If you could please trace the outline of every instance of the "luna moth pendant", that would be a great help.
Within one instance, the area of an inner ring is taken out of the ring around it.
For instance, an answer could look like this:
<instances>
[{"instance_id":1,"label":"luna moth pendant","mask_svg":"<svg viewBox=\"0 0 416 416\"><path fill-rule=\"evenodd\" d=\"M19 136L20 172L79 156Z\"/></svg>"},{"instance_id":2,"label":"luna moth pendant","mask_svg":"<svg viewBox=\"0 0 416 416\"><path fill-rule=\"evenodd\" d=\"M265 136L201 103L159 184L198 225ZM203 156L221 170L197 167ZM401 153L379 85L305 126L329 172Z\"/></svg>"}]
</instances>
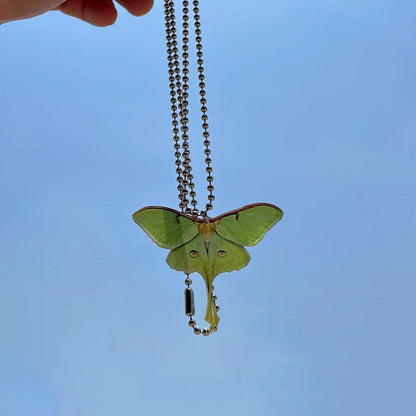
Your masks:
<instances>
[{"instance_id":1,"label":"luna moth pendant","mask_svg":"<svg viewBox=\"0 0 416 416\"><path fill-rule=\"evenodd\" d=\"M195 272L201 275L204 279L207 291L207 306L205 319L210 325L210 332L216 331L219 322L219 318L215 304L216 298L213 294L213 280L221 273L238 270L246 266L250 260L250 256L244 246L254 246L262 239L266 232L272 228L283 216L283 211L275 205L264 203L254 203L213 218L206 218L194 217L166 207L152 206L142 208L133 214L133 219L152 239L158 246L170 250L166 260L171 269L184 272L188 275Z\"/></svg>"}]
</instances>

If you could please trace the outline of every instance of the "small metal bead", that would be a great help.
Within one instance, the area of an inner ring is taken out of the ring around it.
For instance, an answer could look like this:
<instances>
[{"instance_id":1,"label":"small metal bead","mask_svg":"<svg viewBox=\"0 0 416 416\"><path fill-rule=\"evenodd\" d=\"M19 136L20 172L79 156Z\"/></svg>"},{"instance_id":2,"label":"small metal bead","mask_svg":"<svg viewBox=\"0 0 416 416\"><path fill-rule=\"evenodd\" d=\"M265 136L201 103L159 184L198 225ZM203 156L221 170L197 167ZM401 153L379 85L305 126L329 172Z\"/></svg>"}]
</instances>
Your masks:
<instances>
[{"instance_id":1,"label":"small metal bead","mask_svg":"<svg viewBox=\"0 0 416 416\"><path fill-rule=\"evenodd\" d=\"M193 320L191 318L188 322L188 324L190 327L194 327L196 324L197 323Z\"/></svg>"},{"instance_id":2,"label":"small metal bead","mask_svg":"<svg viewBox=\"0 0 416 416\"><path fill-rule=\"evenodd\" d=\"M221 309L220 308L217 304L215 307L215 308L217 312Z\"/></svg>"},{"instance_id":3,"label":"small metal bead","mask_svg":"<svg viewBox=\"0 0 416 416\"><path fill-rule=\"evenodd\" d=\"M192 284L192 282L191 278L187 277L185 280L185 284L188 285L188 286Z\"/></svg>"},{"instance_id":4,"label":"small metal bead","mask_svg":"<svg viewBox=\"0 0 416 416\"><path fill-rule=\"evenodd\" d=\"M199 0L188 1L182 0L182 18L179 25L175 20L175 8L173 0L164 0L164 10L166 33L166 44L171 102L172 129L174 136L175 159L180 203L179 205L183 212L191 213L196 216L200 215L204 216L212 207L211 203L214 199L212 193L214 189L212 182L211 154L208 128L205 85L204 64L202 47L201 27L199 11ZM191 162L188 143L189 121L188 99L189 95L189 60L191 45L189 37L190 33L190 12L191 8L193 12L194 24L194 37L197 60L197 71L201 106L202 132L205 148L207 180L208 184L207 188L209 193L205 210L200 212L197 208L196 194L194 190L193 175L191 175ZM188 207L189 202L187 195L191 197L192 208ZM179 44L178 38L182 38Z\"/></svg>"},{"instance_id":5,"label":"small metal bead","mask_svg":"<svg viewBox=\"0 0 416 416\"><path fill-rule=\"evenodd\" d=\"M196 326L196 328L194 325L194 334L197 335L201 334L201 330L200 328Z\"/></svg>"},{"instance_id":6,"label":"small metal bead","mask_svg":"<svg viewBox=\"0 0 416 416\"><path fill-rule=\"evenodd\" d=\"M215 295L213 295L212 298L214 302L217 300L217 296Z\"/></svg>"},{"instance_id":7,"label":"small metal bead","mask_svg":"<svg viewBox=\"0 0 416 416\"><path fill-rule=\"evenodd\" d=\"M202 331L202 335L207 336L210 334L210 330L208 328L204 328Z\"/></svg>"}]
</instances>

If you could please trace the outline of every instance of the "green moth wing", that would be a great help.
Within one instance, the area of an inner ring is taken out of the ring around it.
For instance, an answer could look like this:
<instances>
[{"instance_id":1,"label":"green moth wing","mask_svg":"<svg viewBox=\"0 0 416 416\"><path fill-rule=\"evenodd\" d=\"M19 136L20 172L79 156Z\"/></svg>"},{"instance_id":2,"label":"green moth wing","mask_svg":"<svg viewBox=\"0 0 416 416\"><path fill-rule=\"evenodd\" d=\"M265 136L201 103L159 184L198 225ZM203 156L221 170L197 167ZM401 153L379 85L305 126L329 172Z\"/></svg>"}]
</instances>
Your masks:
<instances>
[{"instance_id":1,"label":"green moth wing","mask_svg":"<svg viewBox=\"0 0 416 416\"><path fill-rule=\"evenodd\" d=\"M202 235L195 236L195 238L179 247L171 250L167 257L166 261L171 268L178 271L182 271L188 274L195 272L199 273L204 279L207 290L207 310L205 320L213 327L218 327L219 319L213 299L212 284L213 279L210 276L209 245L208 247Z\"/></svg>"},{"instance_id":2,"label":"green moth wing","mask_svg":"<svg viewBox=\"0 0 416 416\"><path fill-rule=\"evenodd\" d=\"M200 234L190 241L172 250L169 254L166 260L169 266L175 270L184 272L188 274L195 272L199 273L205 280L207 292L207 307L205 319L212 327L218 327L219 319L215 306L213 295L213 281L218 274L231 271L238 270L246 266L250 260L250 256L245 248L223 238L213 230L210 234L205 233L205 238Z\"/></svg>"},{"instance_id":3,"label":"green moth wing","mask_svg":"<svg viewBox=\"0 0 416 416\"><path fill-rule=\"evenodd\" d=\"M214 231L209 245L208 254L208 264L209 268L208 273L208 277L213 280L218 274L239 270L247 265L250 260L250 256L245 248L231 241L227 240Z\"/></svg>"},{"instance_id":4,"label":"green moth wing","mask_svg":"<svg viewBox=\"0 0 416 416\"><path fill-rule=\"evenodd\" d=\"M258 243L263 237L283 216L283 212L275 205L264 203L258 203L245 206L214 218L204 219L190 216L169 208L153 206L144 208L133 214L133 219L152 239L158 246L172 250L168 254L166 261L172 269L190 274L195 272L201 275L205 280L207 292L207 307L205 319L211 326L212 331L216 330L219 321L213 293L213 282L216 276L222 273L241 269L249 263L251 257L244 246L252 246Z\"/></svg>"},{"instance_id":5,"label":"green moth wing","mask_svg":"<svg viewBox=\"0 0 416 416\"><path fill-rule=\"evenodd\" d=\"M213 281L217 275L225 272L229 272L239 270L247 265L250 260L250 256L246 249L240 245L222 238L215 230L209 245L208 254L208 260L209 270L207 286L207 306L205 320L213 327L218 327L219 319L213 297Z\"/></svg>"},{"instance_id":6,"label":"green moth wing","mask_svg":"<svg viewBox=\"0 0 416 416\"><path fill-rule=\"evenodd\" d=\"M190 274L196 272L203 276L207 280L213 281L218 274L238 270L246 266L250 260L250 255L244 247L223 238L214 231L210 237L209 243L200 235L198 235L190 241L170 251L166 260L168 264L172 269Z\"/></svg>"},{"instance_id":7,"label":"green moth wing","mask_svg":"<svg viewBox=\"0 0 416 416\"><path fill-rule=\"evenodd\" d=\"M167 257L166 261L171 268L178 271L182 271L188 274L196 272L204 277L208 275L208 254L205 246L205 242L201 235L198 235L190 241L170 251Z\"/></svg>"},{"instance_id":8,"label":"green moth wing","mask_svg":"<svg viewBox=\"0 0 416 416\"><path fill-rule=\"evenodd\" d=\"M213 219L213 221L218 221L216 228L217 233L224 238L244 246L254 246L262 239L266 232L276 224L283 217L283 211L275 205L263 203L258 203L245 206L241 208L222 215Z\"/></svg>"},{"instance_id":9,"label":"green moth wing","mask_svg":"<svg viewBox=\"0 0 416 416\"><path fill-rule=\"evenodd\" d=\"M145 207L133 214L133 219L152 239L160 247L169 249L173 249L193 239L198 233L198 227L191 218L173 209L162 207Z\"/></svg>"}]
</instances>

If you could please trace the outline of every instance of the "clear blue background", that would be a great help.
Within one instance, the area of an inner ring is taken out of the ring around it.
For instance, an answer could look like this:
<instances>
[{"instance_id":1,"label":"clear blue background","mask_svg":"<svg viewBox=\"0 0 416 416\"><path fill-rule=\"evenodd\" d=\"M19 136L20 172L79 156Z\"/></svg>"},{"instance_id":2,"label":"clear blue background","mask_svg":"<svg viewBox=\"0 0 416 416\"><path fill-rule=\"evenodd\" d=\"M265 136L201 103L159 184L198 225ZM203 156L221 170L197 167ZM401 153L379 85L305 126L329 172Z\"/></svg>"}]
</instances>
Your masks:
<instances>
[{"instance_id":1,"label":"clear blue background","mask_svg":"<svg viewBox=\"0 0 416 416\"><path fill-rule=\"evenodd\" d=\"M98 29L55 12L30 20L0 26L0 113L1 125L0 184L1 199L0 268L0 414L6 416L118 416L155 415L416 416L415 384L416 168L416 5L414 1L207 1L201 4L216 197L214 215L260 200L278 204L285 212L285 218L251 251L252 261L246 269L217 277L216 286L222 318L218 334L205 338L192 335L183 312L183 275L169 269L165 262L167 252L157 247L131 220L131 213L146 205L177 206L171 132L162 2L158 1L150 15L137 19L122 11L115 27ZM201 203L205 198L198 112L194 111L191 150ZM202 280L194 276L198 321L202 324L205 296Z\"/></svg>"}]
</instances>

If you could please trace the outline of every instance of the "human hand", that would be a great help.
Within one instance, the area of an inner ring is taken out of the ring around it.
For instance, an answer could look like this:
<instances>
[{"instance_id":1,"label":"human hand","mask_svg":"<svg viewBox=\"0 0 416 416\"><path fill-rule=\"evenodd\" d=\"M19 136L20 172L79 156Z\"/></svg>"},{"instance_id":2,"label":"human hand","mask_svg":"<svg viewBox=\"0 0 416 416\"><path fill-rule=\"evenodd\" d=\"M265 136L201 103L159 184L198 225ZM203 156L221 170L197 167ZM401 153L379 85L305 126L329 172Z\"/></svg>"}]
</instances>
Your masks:
<instances>
[{"instance_id":1,"label":"human hand","mask_svg":"<svg viewBox=\"0 0 416 416\"><path fill-rule=\"evenodd\" d=\"M0 24L6 22L10 21L30 18L52 10L59 10L64 13L74 17L78 18L96 26L108 26L113 24L117 18L117 12L112 0L16 0L0 0ZM117 0L118 3L135 16L140 16L146 14L153 7L153 0Z\"/></svg>"}]
</instances>

